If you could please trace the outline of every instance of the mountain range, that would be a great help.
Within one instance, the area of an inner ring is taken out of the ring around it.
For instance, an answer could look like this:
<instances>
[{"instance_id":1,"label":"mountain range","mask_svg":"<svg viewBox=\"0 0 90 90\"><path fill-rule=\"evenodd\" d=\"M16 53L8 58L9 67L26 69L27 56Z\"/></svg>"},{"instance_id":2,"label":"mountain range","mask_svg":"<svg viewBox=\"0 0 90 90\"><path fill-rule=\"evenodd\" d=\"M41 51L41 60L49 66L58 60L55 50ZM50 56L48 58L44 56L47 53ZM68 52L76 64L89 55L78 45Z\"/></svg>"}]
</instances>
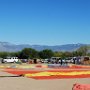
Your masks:
<instances>
[{"instance_id":1,"label":"mountain range","mask_svg":"<svg viewBox=\"0 0 90 90\"><path fill-rule=\"evenodd\" d=\"M88 44L79 44L81 43L76 44L72 44L58 45L53 46L43 45L36 45L22 44L18 45L9 43L10 42L0 42L0 52L5 52L3 51L8 52L13 52L20 51L25 48L31 48L35 49L39 51L46 49L50 49L54 51L72 51L76 50L82 46L86 45Z\"/></svg>"}]
</instances>

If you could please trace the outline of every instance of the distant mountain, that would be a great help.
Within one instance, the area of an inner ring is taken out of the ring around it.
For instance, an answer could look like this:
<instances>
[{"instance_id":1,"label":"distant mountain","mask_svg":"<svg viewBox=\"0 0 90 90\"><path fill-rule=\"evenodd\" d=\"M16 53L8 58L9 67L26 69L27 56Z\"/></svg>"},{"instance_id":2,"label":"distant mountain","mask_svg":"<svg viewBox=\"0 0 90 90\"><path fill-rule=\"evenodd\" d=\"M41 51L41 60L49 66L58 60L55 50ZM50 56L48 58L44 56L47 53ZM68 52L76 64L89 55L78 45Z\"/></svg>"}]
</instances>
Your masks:
<instances>
[{"instance_id":1,"label":"distant mountain","mask_svg":"<svg viewBox=\"0 0 90 90\"><path fill-rule=\"evenodd\" d=\"M25 48L32 48L38 50L38 51L46 49L50 49L54 51L72 51L76 50L82 46L87 45L88 44L73 44L59 45L54 46L42 45L32 45L26 44L28 45L24 44L18 45L12 44L8 42L0 42L0 49L1 53L3 51L9 52L13 52L20 51Z\"/></svg>"}]
</instances>

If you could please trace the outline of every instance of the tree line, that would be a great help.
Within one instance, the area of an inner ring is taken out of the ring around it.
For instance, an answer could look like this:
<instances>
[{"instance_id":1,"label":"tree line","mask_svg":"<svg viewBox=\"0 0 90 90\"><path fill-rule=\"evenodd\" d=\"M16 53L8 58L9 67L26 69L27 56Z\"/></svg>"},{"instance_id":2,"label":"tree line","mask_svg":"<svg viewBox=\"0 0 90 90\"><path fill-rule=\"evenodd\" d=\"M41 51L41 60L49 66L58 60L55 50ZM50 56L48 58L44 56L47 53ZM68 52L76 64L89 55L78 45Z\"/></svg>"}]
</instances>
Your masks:
<instances>
[{"instance_id":1,"label":"tree line","mask_svg":"<svg viewBox=\"0 0 90 90\"><path fill-rule=\"evenodd\" d=\"M13 57L17 57L21 59L29 59L38 58L42 59L54 57L59 57L63 58L70 57L82 56L86 56L86 55L90 56L90 52L87 51L89 51L89 47L87 46L84 46L80 47L80 48L76 50L71 52L67 52L66 50L66 52L58 51L55 52L49 49L41 50L43 51L38 51L32 48L25 48L21 51L17 52L0 52L0 56L1 58L5 58L9 56L11 57L15 56Z\"/></svg>"}]
</instances>

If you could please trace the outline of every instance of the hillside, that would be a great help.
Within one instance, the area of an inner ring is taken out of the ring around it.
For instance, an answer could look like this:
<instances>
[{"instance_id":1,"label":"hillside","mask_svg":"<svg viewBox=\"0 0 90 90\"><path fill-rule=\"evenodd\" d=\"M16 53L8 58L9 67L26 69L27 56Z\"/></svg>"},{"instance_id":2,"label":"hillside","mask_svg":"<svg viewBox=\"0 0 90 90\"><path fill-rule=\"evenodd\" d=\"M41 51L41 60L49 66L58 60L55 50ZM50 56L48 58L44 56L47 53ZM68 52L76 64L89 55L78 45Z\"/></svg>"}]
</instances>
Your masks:
<instances>
[{"instance_id":1,"label":"hillside","mask_svg":"<svg viewBox=\"0 0 90 90\"><path fill-rule=\"evenodd\" d=\"M45 49L50 49L54 51L72 51L76 50L82 46L87 45L85 44L73 44L59 45L52 46L44 45L31 45L27 44L26 46L26 44L22 44L18 45L12 44L8 42L0 42L0 51L12 52L19 51L25 48L33 48L39 51Z\"/></svg>"}]
</instances>

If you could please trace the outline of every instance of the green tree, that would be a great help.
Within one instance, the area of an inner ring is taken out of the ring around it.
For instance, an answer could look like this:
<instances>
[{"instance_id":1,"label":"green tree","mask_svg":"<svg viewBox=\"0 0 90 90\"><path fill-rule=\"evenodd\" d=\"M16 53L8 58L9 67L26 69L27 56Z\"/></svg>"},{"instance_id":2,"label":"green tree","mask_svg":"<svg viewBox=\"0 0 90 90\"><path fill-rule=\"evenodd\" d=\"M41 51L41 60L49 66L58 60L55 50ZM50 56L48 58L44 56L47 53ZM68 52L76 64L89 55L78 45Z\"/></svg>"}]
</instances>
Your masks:
<instances>
[{"instance_id":1,"label":"green tree","mask_svg":"<svg viewBox=\"0 0 90 90\"><path fill-rule=\"evenodd\" d=\"M88 50L88 46L84 46L80 47L77 51L77 52L82 53L83 56L87 55Z\"/></svg>"},{"instance_id":2,"label":"green tree","mask_svg":"<svg viewBox=\"0 0 90 90\"><path fill-rule=\"evenodd\" d=\"M88 53L87 56L90 56L90 53Z\"/></svg>"},{"instance_id":3,"label":"green tree","mask_svg":"<svg viewBox=\"0 0 90 90\"><path fill-rule=\"evenodd\" d=\"M58 51L54 52L54 57L62 57L62 52L56 52Z\"/></svg>"},{"instance_id":4,"label":"green tree","mask_svg":"<svg viewBox=\"0 0 90 90\"><path fill-rule=\"evenodd\" d=\"M38 52L34 49L30 48L27 48L23 49L20 53L20 58L24 59L33 58L37 58L38 56Z\"/></svg>"},{"instance_id":5,"label":"green tree","mask_svg":"<svg viewBox=\"0 0 90 90\"><path fill-rule=\"evenodd\" d=\"M65 57L72 57L73 56L72 52L63 52L65 53Z\"/></svg>"},{"instance_id":6,"label":"green tree","mask_svg":"<svg viewBox=\"0 0 90 90\"><path fill-rule=\"evenodd\" d=\"M73 51L72 53L73 57L80 56L84 55L83 54L83 52L77 51Z\"/></svg>"},{"instance_id":7,"label":"green tree","mask_svg":"<svg viewBox=\"0 0 90 90\"><path fill-rule=\"evenodd\" d=\"M65 51L67 52L62 52L61 58L65 59L67 57L72 57L73 56L72 52L69 52Z\"/></svg>"},{"instance_id":8,"label":"green tree","mask_svg":"<svg viewBox=\"0 0 90 90\"><path fill-rule=\"evenodd\" d=\"M54 54L52 50L46 49L44 50L39 52L39 54L40 58L44 58L43 59L47 58L51 58Z\"/></svg>"},{"instance_id":9,"label":"green tree","mask_svg":"<svg viewBox=\"0 0 90 90\"><path fill-rule=\"evenodd\" d=\"M0 56L1 58L5 58L10 55L9 54L8 52L0 52Z\"/></svg>"}]
</instances>

